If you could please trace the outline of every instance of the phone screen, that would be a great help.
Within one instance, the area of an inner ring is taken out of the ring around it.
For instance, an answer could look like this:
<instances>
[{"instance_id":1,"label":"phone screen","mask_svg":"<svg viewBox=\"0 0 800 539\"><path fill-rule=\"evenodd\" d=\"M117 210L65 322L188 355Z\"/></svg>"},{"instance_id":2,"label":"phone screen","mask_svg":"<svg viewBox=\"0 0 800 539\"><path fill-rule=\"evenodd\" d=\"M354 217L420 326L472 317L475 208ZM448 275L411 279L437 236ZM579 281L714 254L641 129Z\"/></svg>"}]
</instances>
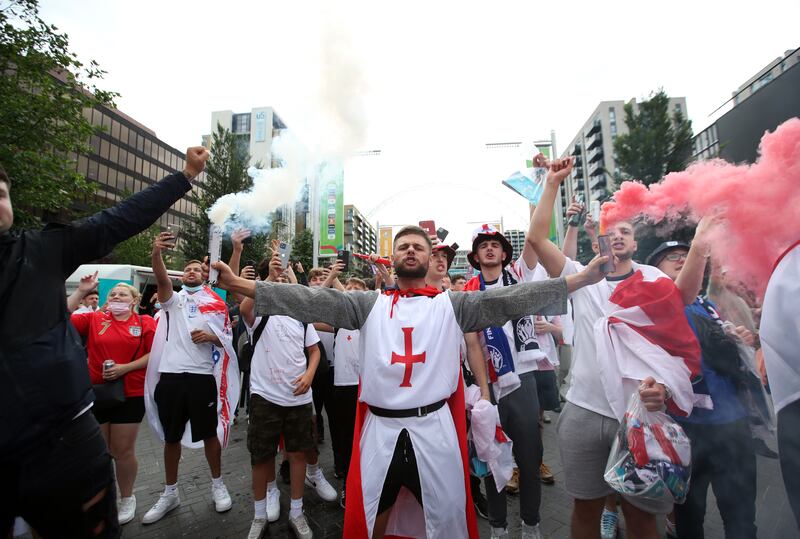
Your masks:
<instances>
[{"instance_id":1,"label":"phone screen","mask_svg":"<svg viewBox=\"0 0 800 539\"><path fill-rule=\"evenodd\" d=\"M419 226L426 231L429 236L436 236L436 229L435 224L433 220L428 220L426 221L420 221Z\"/></svg>"},{"instance_id":2,"label":"phone screen","mask_svg":"<svg viewBox=\"0 0 800 539\"><path fill-rule=\"evenodd\" d=\"M176 224L171 224L167 226L167 231L171 234L172 238L172 242L174 246L172 250L176 250L178 245L179 238L181 230L180 226Z\"/></svg>"},{"instance_id":3,"label":"phone screen","mask_svg":"<svg viewBox=\"0 0 800 539\"><path fill-rule=\"evenodd\" d=\"M346 272L349 271L350 252L345 250L340 250L337 255L337 259L343 262L344 266L342 271Z\"/></svg>"},{"instance_id":4,"label":"phone screen","mask_svg":"<svg viewBox=\"0 0 800 539\"><path fill-rule=\"evenodd\" d=\"M439 227L436 231L436 236L437 236L439 240L443 242L449 233L449 231L441 227Z\"/></svg>"},{"instance_id":5,"label":"phone screen","mask_svg":"<svg viewBox=\"0 0 800 539\"><path fill-rule=\"evenodd\" d=\"M289 243L281 241L279 244L279 248L278 250L281 261L282 268L286 269L288 267L289 259L291 251L291 246Z\"/></svg>"},{"instance_id":6,"label":"phone screen","mask_svg":"<svg viewBox=\"0 0 800 539\"><path fill-rule=\"evenodd\" d=\"M599 252L600 256L608 256L609 260L600 267L602 271L607 274L612 272L616 269L615 266L614 258L611 247L610 237L607 235L599 235L597 238L598 242Z\"/></svg>"}]
</instances>

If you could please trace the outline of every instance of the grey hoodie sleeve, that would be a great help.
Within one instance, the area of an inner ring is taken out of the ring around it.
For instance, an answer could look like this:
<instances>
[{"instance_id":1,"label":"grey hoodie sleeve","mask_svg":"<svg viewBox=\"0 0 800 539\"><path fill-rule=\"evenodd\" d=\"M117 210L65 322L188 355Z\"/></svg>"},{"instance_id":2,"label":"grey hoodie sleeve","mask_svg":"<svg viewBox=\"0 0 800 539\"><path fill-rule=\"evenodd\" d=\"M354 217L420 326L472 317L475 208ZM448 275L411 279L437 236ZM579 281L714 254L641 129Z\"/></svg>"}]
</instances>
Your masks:
<instances>
[{"instance_id":1,"label":"grey hoodie sleeve","mask_svg":"<svg viewBox=\"0 0 800 539\"><path fill-rule=\"evenodd\" d=\"M378 297L378 291L359 291L343 292L329 288L312 288L298 284L286 284L257 281L256 285L255 302L255 316L276 315L285 315L305 323L323 322L337 328L350 329L360 329L365 322Z\"/></svg>"},{"instance_id":2,"label":"grey hoodie sleeve","mask_svg":"<svg viewBox=\"0 0 800 539\"><path fill-rule=\"evenodd\" d=\"M548 316L567 313L567 281L563 278L559 278L519 284L483 291L460 293L448 293L458 322L463 332L471 332L490 327L502 326L505 322L531 314Z\"/></svg>"}]
</instances>

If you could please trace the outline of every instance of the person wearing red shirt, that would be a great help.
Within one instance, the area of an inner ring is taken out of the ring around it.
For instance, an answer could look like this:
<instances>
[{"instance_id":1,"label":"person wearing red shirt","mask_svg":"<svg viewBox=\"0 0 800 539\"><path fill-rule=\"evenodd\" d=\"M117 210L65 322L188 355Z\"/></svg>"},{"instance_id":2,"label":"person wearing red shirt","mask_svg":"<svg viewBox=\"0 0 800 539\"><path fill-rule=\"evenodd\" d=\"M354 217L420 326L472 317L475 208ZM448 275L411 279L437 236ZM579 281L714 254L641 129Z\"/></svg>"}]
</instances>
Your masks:
<instances>
[{"instance_id":1,"label":"person wearing red shirt","mask_svg":"<svg viewBox=\"0 0 800 539\"><path fill-rule=\"evenodd\" d=\"M120 490L119 521L122 525L132 520L135 514L136 500L132 492L138 468L135 447L139 426L145 413L144 396L144 383L147 363L156 327L154 320L149 316L136 314L135 307L139 305L140 293L134 286L119 282L107 295L107 310L72 314L71 320L78 332L86 341L89 373L92 384L103 384L120 378L124 379L125 403L110 407L93 406L92 411L116 464L116 473ZM81 286L88 286L90 280L96 279L96 274L82 279ZM110 359L116 362L114 366L104 370L103 362Z\"/></svg>"}]
</instances>

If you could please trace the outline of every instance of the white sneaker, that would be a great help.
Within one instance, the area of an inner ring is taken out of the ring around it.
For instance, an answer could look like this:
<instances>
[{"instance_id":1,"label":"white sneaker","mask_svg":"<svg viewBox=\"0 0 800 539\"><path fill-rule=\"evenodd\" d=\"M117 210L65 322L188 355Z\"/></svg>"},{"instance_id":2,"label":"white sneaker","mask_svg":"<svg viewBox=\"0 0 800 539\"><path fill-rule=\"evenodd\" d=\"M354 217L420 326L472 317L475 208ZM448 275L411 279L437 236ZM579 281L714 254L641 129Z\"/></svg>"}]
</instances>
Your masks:
<instances>
[{"instance_id":1,"label":"white sneaker","mask_svg":"<svg viewBox=\"0 0 800 539\"><path fill-rule=\"evenodd\" d=\"M212 483L212 495L215 505L216 512L224 512L230 509L232 505L232 500L224 484L222 484L218 487L215 487Z\"/></svg>"},{"instance_id":2,"label":"white sneaker","mask_svg":"<svg viewBox=\"0 0 800 539\"><path fill-rule=\"evenodd\" d=\"M321 499L328 502L336 501L338 498L338 494L336 491L325 478L321 470L319 470L314 478L306 473L305 481L305 485L314 488Z\"/></svg>"},{"instance_id":3,"label":"white sneaker","mask_svg":"<svg viewBox=\"0 0 800 539\"><path fill-rule=\"evenodd\" d=\"M180 499L177 492L173 494L162 494L156 503L144 516L142 520L142 524L150 524L156 522L165 516L170 511L176 508L180 505Z\"/></svg>"},{"instance_id":4,"label":"white sneaker","mask_svg":"<svg viewBox=\"0 0 800 539\"><path fill-rule=\"evenodd\" d=\"M522 522L521 529L521 539L544 539L541 533L539 524L532 526L525 524L527 523Z\"/></svg>"},{"instance_id":5,"label":"white sneaker","mask_svg":"<svg viewBox=\"0 0 800 539\"><path fill-rule=\"evenodd\" d=\"M260 539L267 525L267 519L263 519L255 518L252 523L248 535L248 539Z\"/></svg>"},{"instance_id":6,"label":"white sneaker","mask_svg":"<svg viewBox=\"0 0 800 539\"><path fill-rule=\"evenodd\" d=\"M120 503L118 509L118 521L120 525L130 522L135 517L136 503L136 499L134 495L120 499Z\"/></svg>"},{"instance_id":7,"label":"white sneaker","mask_svg":"<svg viewBox=\"0 0 800 539\"><path fill-rule=\"evenodd\" d=\"M313 534L309 526L304 513L295 518L289 518L289 527L293 530L295 534L298 539L313 539Z\"/></svg>"},{"instance_id":8,"label":"white sneaker","mask_svg":"<svg viewBox=\"0 0 800 539\"><path fill-rule=\"evenodd\" d=\"M280 492L277 488L272 491L268 490L267 495L267 520L270 522L274 522L279 519L280 511Z\"/></svg>"},{"instance_id":9,"label":"white sneaker","mask_svg":"<svg viewBox=\"0 0 800 539\"><path fill-rule=\"evenodd\" d=\"M509 536L507 528L499 528L491 527L491 539L509 539Z\"/></svg>"}]
</instances>

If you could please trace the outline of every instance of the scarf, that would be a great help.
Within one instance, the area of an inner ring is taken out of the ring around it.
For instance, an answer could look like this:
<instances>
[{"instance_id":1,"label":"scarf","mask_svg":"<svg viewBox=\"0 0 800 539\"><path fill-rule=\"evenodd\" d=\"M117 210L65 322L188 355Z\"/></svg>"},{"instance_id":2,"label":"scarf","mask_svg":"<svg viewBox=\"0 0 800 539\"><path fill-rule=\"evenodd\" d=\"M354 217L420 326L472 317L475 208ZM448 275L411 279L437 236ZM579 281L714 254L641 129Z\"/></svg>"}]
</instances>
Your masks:
<instances>
[{"instance_id":1,"label":"scarf","mask_svg":"<svg viewBox=\"0 0 800 539\"><path fill-rule=\"evenodd\" d=\"M413 288L407 289L391 288L387 288L383 293L387 295L392 296L392 300L390 312L390 318L392 318L395 306L401 297L408 297L423 296L432 298L441 293L443 291L429 285L423 288Z\"/></svg>"},{"instance_id":2,"label":"scarf","mask_svg":"<svg viewBox=\"0 0 800 539\"><path fill-rule=\"evenodd\" d=\"M521 384L519 377L515 372L513 353L502 327L489 327L482 330L483 338L486 350L487 368L490 382L495 386L498 400L518 388ZM529 349L530 341L525 337L529 334L534 336L533 325L530 315L512 321L515 345L520 353ZM477 277L470 280L464 287L464 291L486 291L486 284L483 276L480 272ZM502 280L503 286L510 286L518 282L509 270L502 269ZM538 344L534 337L532 343L538 350ZM530 327L526 330L525 318Z\"/></svg>"}]
</instances>

